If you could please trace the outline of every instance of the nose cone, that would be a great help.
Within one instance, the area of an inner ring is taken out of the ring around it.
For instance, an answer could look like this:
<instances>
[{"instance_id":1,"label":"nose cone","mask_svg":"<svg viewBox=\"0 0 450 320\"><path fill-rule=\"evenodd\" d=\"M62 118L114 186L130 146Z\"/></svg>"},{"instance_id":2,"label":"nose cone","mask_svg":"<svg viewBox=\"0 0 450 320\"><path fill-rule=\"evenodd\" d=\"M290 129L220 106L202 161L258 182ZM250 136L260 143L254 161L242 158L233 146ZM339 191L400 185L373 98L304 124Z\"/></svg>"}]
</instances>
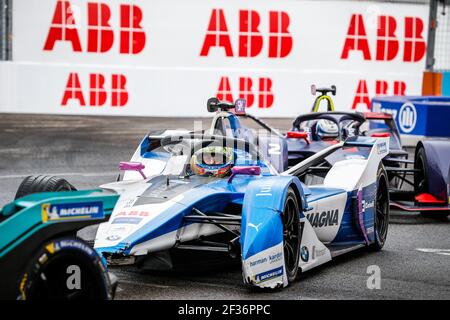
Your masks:
<instances>
[{"instance_id":1,"label":"nose cone","mask_svg":"<svg viewBox=\"0 0 450 320\"><path fill-rule=\"evenodd\" d=\"M243 259L247 259L250 257L276 245L283 241L283 228L280 213L271 209L270 211L263 214L255 214L247 215L243 221L240 239Z\"/></svg>"},{"instance_id":2,"label":"nose cone","mask_svg":"<svg viewBox=\"0 0 450 320\"><path fill-rule=\"evenodd\" d=\"M266 219L258 223L250 222L246 224L244 235L241 234L243 278L247 284L263 288L274 288L287 285L287 281L285 276L285 272L283 248L283 232L279 214L274 214Z\"/></svg>"},{"instance_id":3,"label":"nose cone","mask_svg":"<svg viewBox=\"0 0 450 320\"><path fill-rule=\"evenodd\" d=\"M141 205L128 208L117 208L107 223L101 224L97 232L94 248L101 252L129 254L137 244L148 241L173 231L180 225L185 207L178 203L170 200L165 202L145 205ZM161 243L163 247L173 245L172 241L167 241L167 243Z\"/></svg>"}]
</instances>

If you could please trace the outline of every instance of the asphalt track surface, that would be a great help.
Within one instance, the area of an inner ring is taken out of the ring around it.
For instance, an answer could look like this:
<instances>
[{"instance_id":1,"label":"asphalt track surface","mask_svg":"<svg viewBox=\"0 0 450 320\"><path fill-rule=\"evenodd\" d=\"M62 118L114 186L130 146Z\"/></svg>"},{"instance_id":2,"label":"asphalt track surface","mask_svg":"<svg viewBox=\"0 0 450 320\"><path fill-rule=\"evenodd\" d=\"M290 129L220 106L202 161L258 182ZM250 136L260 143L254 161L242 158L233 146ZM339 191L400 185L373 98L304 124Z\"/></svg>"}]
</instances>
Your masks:
<instances>
[{"instance_id":1,"label":"asphalt track surface","mask_svg":"<svg viewBox=\"0 0 450 320\"><path fill-rule=\"evenodd\" d=\"M353 299L450 299L450 219L440 220L425 218L417 214L406 214L392 212L387 243L381 252L371 253L361 250L339 258L317 269L301 275L300 279L287 288L271 292L249 291L242 283L239 265L216 266L200 270L194 268L176 272L151 272L143 273L128 267L114 268L113 272L119 277L120 283L117 294L117 299ZM195 121L202 121L205 129L209 123L208 119L147 118L56 116L0 114L0 207L12 200L22 179L31 174L49 174L63 176L79 189L94 188L103 183L114 181L118 173L117 168L119 161L128 160L144 135L151 129L192 129ZM373 265L379 266L381 273L381 289L367 289L368 276L367 269ZM274 127L288 129L292 120L286 119L282 120L266 119Z\"/></svg>"}]
</instances>

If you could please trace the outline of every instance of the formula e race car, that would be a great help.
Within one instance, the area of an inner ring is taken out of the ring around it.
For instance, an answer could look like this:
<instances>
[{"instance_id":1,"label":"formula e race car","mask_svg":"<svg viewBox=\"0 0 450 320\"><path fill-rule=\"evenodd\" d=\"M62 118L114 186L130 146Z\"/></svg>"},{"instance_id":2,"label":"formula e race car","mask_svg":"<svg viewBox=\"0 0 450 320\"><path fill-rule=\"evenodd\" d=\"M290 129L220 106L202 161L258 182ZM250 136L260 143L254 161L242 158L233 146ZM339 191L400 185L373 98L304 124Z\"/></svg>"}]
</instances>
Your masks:
<instances>
[{"instance_id":1,"label":"formula e race car","mask_svg":"<svg viewBox=\"0 0 450 320\"><path fill-rule=\"evenodd\" d=\"M425 215L440 217L450 215L449 193L448 186L450 182L450 140L424 140L416 145L414 160L408 159L408 152L404 150L397 126L391 114L367 112L363 113L335 112L327 112L325 113L312 113L298 116L293 123L293 127L286 135L288 141L289 160L292 165L304 159L325 148L331 143L335 143L356 136L385 137L389 138L389 155L382 160L388 175L391 206L407 211L418 211Z\"/></svg>"},{"instance_id":2,"label":"formula e race car","mask_svg":"<svg viewBox=\"0 0 450 320\"><path fill-rule=\"evenodd\" d=\"M70 192L35 193L21 196L0 210L0 300L42 300L54 299L59 300L104 300L113 298L117 284L117 278L108 272L104 259L91 247L75 235L78 229L107 220L118 198L115 194L106 195L97 191L74 191ZM44 190L36 187L58 190L71 188L66 181L59 178L40 176L27 178L18 190L22 192L31 193Z\"/></svg>"},{"instance_id":3,"label":"formula e race car","mask_svg":"<svg viewBox=\"0 0 450 320\"><path fill-rule=\"evenodd\" d=\"M379 251L385 243L388 231L389 209L388 178L381 161L389 152L388 138L356 137L331 145L287 170L277 170L266 157L264 150L248 140L204 133L166 134L161 135L149 135L144 138L131 162L122 162L119 167L125 173L119 181L100 186L105 191L120 196L108 221L99 225L94 242L95 249L111 264L133 264L142 269L170 269L177 254L184 252L216 252L240 259L244 282L251 286L266 288L286 287L300 273L325 263L337 256L362 247ZM287 149L283 149L281 158L287 158ZM47 202L52 205L52 193ZM68 196L74 191L66 191Z\"/></svg>"},{"instance_id":4,"label":"formula e race car","mask_svg":"<svg viewBox=\"0 0 450 320\"><path fill-rule=\"evenodd\" d=\"M256 117L246 113L244 107L238 112L233 112L234 108L233 104L219 101L212 97L209 103L208 110L216 113L209 132L222 134L261 143L263 148L280 172L299 163L332 145L358 136L389 139L389 153L382 161L388 176L391 206L407 211L418 211L425 215L436 217L446 216L450 214L450 192L447 187L450 183L450 140L423 140L416 147L414 160L408 159L409 153L403 149L400 135L395 122L391 114L368 112L338 112L334 111L309 113L299 116L294 120L292 128L287 133L281 133ZM332 99L325 94L336 89L321 88L322 97L328 97L328 102ZM328 103L328 109L333 108L333 103ZM317 100L313 107L316 111L318 106Z\"/></svg>"}]
</instances>

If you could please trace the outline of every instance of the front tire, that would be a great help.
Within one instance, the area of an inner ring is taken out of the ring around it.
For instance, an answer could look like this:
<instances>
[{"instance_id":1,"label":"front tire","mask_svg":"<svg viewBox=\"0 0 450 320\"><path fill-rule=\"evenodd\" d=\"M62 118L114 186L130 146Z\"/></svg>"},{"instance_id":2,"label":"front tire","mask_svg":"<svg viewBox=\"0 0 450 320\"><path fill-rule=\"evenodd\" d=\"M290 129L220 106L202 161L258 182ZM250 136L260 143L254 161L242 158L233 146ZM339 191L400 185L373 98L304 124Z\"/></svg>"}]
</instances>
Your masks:
<instances>
[{"instance_id":1,"label":"front tire","mask_svg":"<svg viewBox=\"0 0 450 320\"><path fill-rule=\"evenodd\" d=\"M388 177L383 165L380 165L377 175L377 188L374 209L375 207L374 218L374 243L371 244L369 248L374 251L378 251L382 249L385 243L388 234L389 216L390 212L389 203Z\"/></svg>"},{"instance_id":2,"label":"front tire","mask_svg":"<svg viewBox=\"0 0 450 320\"><path fill-rule=\"evenodd\" d=\"M425 193L429 193L429 187L428 174L427 170L428 166L425 150L422 146L416 153L416 157L414 163L414 169L419 170L414 172L414 185L415 195L417 195ZM450 211L420 211L420 214L425 217L438 218L443 218L447 217L450 213Z\"/></svg>"},{"instance_id":3,"label":"front tire","mask_svg":"<svg viewBox=\"0 0 450 320\"><path fill-rule=\"evenodd\" d=\"M105 266L102 262L100 256L82 240L74 237L66 237L49 241L43 245L31 259L22 276L20 282L19 295L22 300L37 300L41 301L56 300L73 300L77 301L96 300L108 300L114 297L115 289L115 285L112 285L110 278Z\"/></svg>"},{"instance_id":4,"label":"front tire","mask_svg":"<svg viewBox=\"0 0 450 320\"><path fill-rule=\"evenodd\" d=\"M20 185L15 196L15 200L23 197L27 195L42 192L48 192L71 191L77 190L65 179L53 176L38 175L36 176L29 176L24 179Z\"/></svg>"},{"instance_id":5,"label":"front tire","mask_svg":"<svg viewBox=\"0 0 450 320\"><path fill-rule=\"evenodd\" d=\"M289 188L285 202L282 216L283 226L283 244L286 274L288 283L292 283L296 279L299 267L300 243L301 238L300 235L299 210L299 206L296 194L295 193L292 188Z\"/></svg>"}]
</instances>

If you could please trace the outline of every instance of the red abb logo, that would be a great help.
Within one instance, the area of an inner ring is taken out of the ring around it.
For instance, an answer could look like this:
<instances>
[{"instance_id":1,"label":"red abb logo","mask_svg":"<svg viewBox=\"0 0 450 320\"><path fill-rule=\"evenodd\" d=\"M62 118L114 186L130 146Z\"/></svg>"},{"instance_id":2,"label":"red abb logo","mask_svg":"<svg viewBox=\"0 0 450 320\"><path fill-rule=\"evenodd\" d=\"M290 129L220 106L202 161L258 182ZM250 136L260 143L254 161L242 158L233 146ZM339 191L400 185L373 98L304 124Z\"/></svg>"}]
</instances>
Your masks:
<instances>
[{"instance_id":1,"label":"red abb logo","mask_svg":"<svg viewBox=\"0 0 450 320\"><path fill-rule=\"evenodd\" d=\"M375 60L380 61L391 61L396 57L399 51L399 41L396 35L397 29L397 21L394 16L378 16L377 29L376 49ZM424 57L426 50L426 44L422 34L424 29L424 23L422 19L417 17L405 17L404 22L404 32L403 61L408 62L415 62L419 61ZM341 59L348 59L349 51L359 51L362 53L364 60L372 60L372 57L363 17L361 14L353 14L351 18L344 45L341 55Z\"/></svg>"},{"instance_id":2,"label":"red abb logo","mask_svg":"<svg viewBox=\"0 0 450 320\"><path fill-rule=\"evenodd\" d=\"M105 78L104 74L94 73L89 75L89 100L88 102L91 107L99 107L105 105L108 94L105 88ZM126 76L119 74L111 74L110 91L110 105L113 107L122 107L126 105L128 101L128 93L126 89ZM70 100L77 100L80 106L86 106L86 102L79 77L77 73L70 73L63 96L61 103L62 106L67 106Z\"/></svg>"},{"instance_id":3,"label":"red abb logo","mask_svg":"<svg viewBox=\"0 0 450 320\"><path fill-rule=\"evenodd\" d=\"M114 32L110 24L111 10L109 6L105 3L87 2L87 43L86 52L92 52L101 53L109 51L112 47L114 42ZM43 50L52 51L57 41L66 41L71 43L73 51L78 52L83 52L82 47L73 12L70 1L66 0L58 0L56 6L51 24ZM146 35L141 26L142 16L142 11L137 5L120 5L119 52L122 54L138 54L144 49L146 41Z\"/></svg>"},{"instance_id":4,"label":"red abb logo","mask_svg":"<svg viewBox=\"0 0 450 320\"><path fill-rule=\"evenodd\" d=\"M263 46L263 35L259 29L261 18L259 12L252 10L239 10L239 34L238 57L256 57L261 53ZM289 16L286 12L276 11L269 11L269 18L268 47L268 58L283 58L289 55L292 49L293 43L293 39L288 29L290 22ZM233 57L234 53L231 42L231 39L223 9L213 9L206 34L200 54L200 56L208 56L211 48L218 47L222 47L227 57Z\"/></svg>"},{"instance_id":5,"label":"red abb logo","mask_svg":"<svg viewBox=\"0 0 450 320\"><path fill-rule=\"evenodd\" d=\"M145 211L128 211L130 212L124 211L120 211L122 212L117 213L116 217L123 216L133 216L148 217L150 215L149 212Z\"/></svg>"},{"instance_id":6,"label":"red abb logo","mask_svg":"<svg viewBox=\"0 0 450 320\"><path fill-rule=\"evenodd\" d=\"M352 105L352 109L357 109L358 105L363 104L368 109L370 109L370 105L371 101L366 80L359 80L354 98ZM389 85L387 81L383 80L376 80L375 85L375 95L378 96L387 95L388 93ZM406 83L402 81L394 81L393 84L393 92L392 90L393 95L398 95L402 96L405 95L406 87Z\"/></svg>"},{"instance_id":7,"label":"red abb logo","mask_svg":"<svg viewBox=\"0 0 450 320\"><path fill-rule=\"evenodd\" d=\"M273 104L274 100L274 96L272 92L272 79L265 77L258 79L258 93L257 91L258 107L261 108L270 108ZM252 78L248 77L239 77L239 98L247 99L247 107L251 107L255 101L255 94L253 91L253 82ZM224 76L225 77L221 77L218 90L216 97L221 100L232 102L234 101L232 92L230 82L228 77Z\"/></svg>"}]
</instances>

